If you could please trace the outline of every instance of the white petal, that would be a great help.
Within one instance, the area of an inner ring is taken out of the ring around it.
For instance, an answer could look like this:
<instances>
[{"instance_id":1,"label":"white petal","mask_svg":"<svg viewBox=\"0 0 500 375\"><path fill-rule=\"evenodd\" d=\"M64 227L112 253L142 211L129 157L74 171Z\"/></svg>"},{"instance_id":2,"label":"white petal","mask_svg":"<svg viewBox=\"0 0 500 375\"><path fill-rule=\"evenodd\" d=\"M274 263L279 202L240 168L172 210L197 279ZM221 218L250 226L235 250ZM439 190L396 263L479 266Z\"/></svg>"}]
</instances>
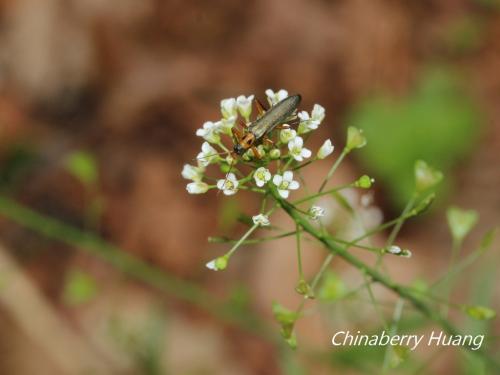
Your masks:
<instances>
[{"instance_id":1,"label":"white petal","mask_svg":"<svg viewBox=\"0 0 500 375\"><path fill-rule=\"evenodd\" d=\"M188 184L187 183L186 190L187 190L189 194L202 194L208 191L208 185L202 182L193 182Z\"/></svg>"},{"instance_id":2,"label":"white petal","mask_svg":"<svg viewBox=\"0 0 500 375\"><path fill-rule=\"evenodd\" d=\"M325 108L318 104L315 104L312 111L312 115L311 113L313 119L319 121L317 122L322 122L325 116Z\"/></svg>"},{"instance_id":3,"label":"white petal","mask_svg":"<svg viewBox=\"0 0 500 375\"><path fill-rule=\"evenodd\" d=\"M265 181L257 179L256 180L256 185L259 187L263 187L265 183Z\"/></svg>"},{"instance_id":4,"label":"white petal","mask_svg":"<svg viewBox=\"0 0 500 375\"><path fill-rule=\"evenodd\" d=\"M294 138L294 142L295 144L298 148L302 148L303 146L303 138L299 136L298 136Z\"/></svg>"},{"instance_id":5,"label":"white petal","mask_svg":"<svg viewBox=\"0 0 500 375\"><path fill-rule=\"evenodd\" d=\"M286 181L291 182L293 179L293 172L291 171L285 171L283 175L283 179Z\"/></svg>"},{"instance_id":6,"label":"white petal","mask_svg":"<svg viewBox=\"0 0 500 375\"><path fill-rule=\"evenodd\" d=\"M216 268L215 260L212 260L207 263L206 262L206 267L209 269L214 271L218 271L217 266Z\"/></svg>"},{"instance_id":7,"label":"white petal","mask_svg":"<svg viewBox=\"0 0 500 375\"><path fill-rule=\"evenodd\" d=\"M334 151L334 147L330 139L327 139L323 144L318 151L317 156L320 159L324 159Z\"/></svg>"},{"instance_id":8,"label":"white petal","mask_svg":"<svg viewBox=\"0 0 500 375\"><path fill-rule=\"evenodd\" d=\"M300 111L302 112L299 112L297 116L298 116L300 120L305 121L309 120L310 118L309 114L305 111Z\"/></svg>"},{"instance_id":9,"label":"white petal","mask_svg":"<svg viewBox=\"0 0 500 375\"><path fill-rule=\"evenodd\" d=\"M289 191L287 190L278 190L278 192L281 197L285 199L288 198L289 194Z\"/></svg>"},{"instance_id":10,"label":"white petal","mask_svg":"<svg viewBox=\"0 0 500 375\"><path fill-rule=\"evenodd\" d=\"M284 178L280 175L275 175L273 178L273 183L277 186L278 186L282 183L283 179Z\"/></svg>"},{"instance_id":11,"label":"white petal","mask_svg":"<svg viewBox=\"0 0 500 375\"><path fill-rule=\"evenodd\" d=\"M305 158L309 158L312 154L312 153L309 149L303 148L301 152L301 156Z\"/></svg>"},{"instance_id":12,"label":"white petal","mask_svg":"<svg viewBox=\"0 0 500 375\"><path fill-rule=\"evenodd\" d=\"M288 187L291 190L295 190L299 188L300 186L299 182L295 181L291 181Z\"/></svg>"}]
</instances>

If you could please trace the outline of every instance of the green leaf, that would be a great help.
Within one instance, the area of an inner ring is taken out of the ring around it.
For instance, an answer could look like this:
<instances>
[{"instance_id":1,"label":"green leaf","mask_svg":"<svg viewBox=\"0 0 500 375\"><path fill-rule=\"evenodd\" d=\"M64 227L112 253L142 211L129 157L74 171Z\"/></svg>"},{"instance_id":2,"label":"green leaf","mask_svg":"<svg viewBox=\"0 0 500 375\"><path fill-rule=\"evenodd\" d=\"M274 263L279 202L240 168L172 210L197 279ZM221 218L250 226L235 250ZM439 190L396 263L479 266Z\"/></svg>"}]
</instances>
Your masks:
<instances>
[{"instance_id":1,"label":"green leaf","mask_svg":"<svg viewBox=\"0 0 500 375\"><path fill-rule=\"evenodd\" d=\"M483 252L487 251L491 246L496 235L498 228L496 227L487 231L481 240L480 245L478 251Z\"/></svg>"},{"instance_id":2,"label":"green leaf","mask_svg":"<svg viewBox=\"0 0 500 375\"><path fill-rule=\"evenodd\" d=\"M447 218L449 227L454 240L458 242L462 242L463 240L475 225L478 220L478 213L474 210L464 210L458 207L450 207L447 211Z\"/></svg>"},{"instance_id":3,"label":"green leaf","mask_svg":"<svg viewBox=\"0 0 500 375\"><path fill-rule=\"evenodd\" d=\"M97 164L94 157L89 153L82 151L76 151L67 156L64 164L68 172L78 179L79 181L88 186L96 183L98 176L97 168Z\"/></svg>"},{"instance_id":4,"label":"green leaf","mask_svg":"<svg viewBox=\"0 0 500 375\"><path fill-rule=\"evenodd\" d=\"M98 286L94 278L89 274L80 270L72 270L69 274L63 290L63 301L67 304L73 306L80 305L90 301L96 296L98 290Z\"/></svg>"},{"instance_id":5,"label":"green leaf","mask_svg":"<svg viewBox=\"0 0 500 375\"><path fill-rule=\"evenodd\" d=\"M463 306L463 311L472 318L478 320L488 320L492 319L496 316L496 312L492 309L484 306L477 305L475 306Z\"/></svg>"},{"instance_id":6,"label":"green leaf","mask_svg":"<svg viewBox=\"0 0 500 375\"><path fill-rule=\"evenodd\" d=\"M323 280L318 292L318 297L320 300L332 302L341 298L345 295L346 291L346 287L342 280L334 271L328 270L323 277Z\"/></svg>"}]
</instances>

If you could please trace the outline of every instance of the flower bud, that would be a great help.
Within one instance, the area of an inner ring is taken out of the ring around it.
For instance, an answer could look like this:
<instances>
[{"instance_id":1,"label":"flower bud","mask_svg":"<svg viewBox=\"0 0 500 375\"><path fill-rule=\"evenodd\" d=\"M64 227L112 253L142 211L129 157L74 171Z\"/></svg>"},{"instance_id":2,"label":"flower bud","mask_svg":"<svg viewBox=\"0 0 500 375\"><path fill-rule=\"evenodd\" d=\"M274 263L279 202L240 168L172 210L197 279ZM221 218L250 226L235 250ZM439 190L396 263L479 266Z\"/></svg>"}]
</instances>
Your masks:
<instances>
[{"instance_id":1,"label":"flower bud","mask_svg":"<svg viewBox=\"0 0 500 375\"><path fill-rule=\"evenodd\" d=\"M281 153L280 149L272 149L269 153L270 158L273 159L279 159L281 155Z\"/></svg>"},{"instance_id":2,"label":"flower bud","mask_svg":"<svg viewBox=\"0 0 500 375\"><path fill-rule=\"evenodd\" d=\"M320 148L317 153L317 158L319 159L323 159L330 155L334 150L334 147L330 139L327 139Z\"/></svg>"},{"instance_id":3,"label":"flower bud","mask_svg":"<svg viewBox=\"0 0 500 375\"><path fill-rule=\"evenodd\" d=\"M362 130L352 126L348 128L347 136L346 151L349 152L354 149L359 148L361 148L365 146L367 142L365 137L363 134Z\"/></svg>"},{"instance_id":4,"label":"flower bud","mask_svg":"<svg viewBox=\"0 0 500 375\"><path fill-rule=\"evenodd\" d=\"M371 188L371 187L375 181L375 180L367 175L362 175L354 184L354 186L357 187L365 189L367 189Z\"/></svg>"},{"instance_id":5,"label":"flower bud","mask_svg":"<svg viewBox=\"0 0 500 375\"><path fill-rule=\"evenodd\" d=\"M420 193L436 186L442 179L443 175L440 171L435 169L431 167L424 161L418 160L415 165L415 169L416 191Z\"/></svg>"}]
</instances>

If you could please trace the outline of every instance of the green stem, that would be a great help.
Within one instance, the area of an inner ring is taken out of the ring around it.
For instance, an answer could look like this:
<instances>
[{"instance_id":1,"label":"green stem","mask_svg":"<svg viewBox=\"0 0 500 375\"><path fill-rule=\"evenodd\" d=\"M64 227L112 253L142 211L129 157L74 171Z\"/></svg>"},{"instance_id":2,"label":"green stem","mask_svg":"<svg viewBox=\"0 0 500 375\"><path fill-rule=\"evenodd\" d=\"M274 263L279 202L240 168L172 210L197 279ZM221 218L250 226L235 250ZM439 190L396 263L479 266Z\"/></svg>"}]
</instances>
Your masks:
<instances>
[{"instance_id":1,"label":"green stem","mask_svg":"<svg viewBox=\"0 0 500 375\"><path fill-rule=\"evenodd\" d=\"M298 271L299 275L299 279L302 280L304 279L303 272L302 264L301 249L301 241L300 232L300 228L297 224L296 229L296 237L297 251Z\"/></svg>"},{"instance_id":2,"label":"green stem","mask_svg":"<svg viewBox=\"0 0 500 375\"><path fill-rule=\"evenodd\" d=\"M137 258L104 240L95 234L81 230L53 218L43 215L23 206L8 198L0 196L0 214L12 221L39 234L77 248L101 259L122 272L163 292L172 295L181 300L194 304L215 316L254 332L256 331L265 336L270 336L266 333L265 324L259 321L256 315L249 312L236 311L230 306L222 302L214 301L214 297L194 283L176 278L168 274L163 270Z\"/></svg>"},{"instance_id":3,"label":"green stem","mask_svg":"<svg viewBox=\"0 0 500 375\"><path fill-rule=\"evenodd\" d=\"M327 195L341 190L353 186L352 182L351 184L345 184L324 192L320 192L306 197L293 202L294 206L308 201L313 200L321 196Z\"/></svg>"},{"instance_id":4,"label":"green stem","mask_svg":"<svg viewBox=\"0 0 500 375\"><path fill-rule=\"evenodd\" d=\"M420 298L416 297L408 288L396 283L375 269L366 264L337 244L330 236L319 231L298 213L294 210L293 206L281 198L275 188L271 187L270 192L275 200L287 213L291 218L307 232L314 237L325 246L331 252L341 257L346 261L359 270L365 273L375 281L381 284L409 302L426 317L440 325L448 334L455 335L461 334L451 323L438 312L435 311L425 302ZM483 350L470 351L481 356L492 366L500 372L500 364ZM467 349L472 349L468 346Z\"/></svg>"},{"instance_id":5,"label":"green stem","mask_svg":"<svg viewBox=\"0 0 500 375\"><path fill-rule=\"evenodd\" d=\"M340 164L344 158L348 153L348 152L346 148L344 148L338 159L335 162L329 171L327 175L321 185L318 191L320 193L322 192L330 178L331 178Z\"/></svg>"}]
</instances>

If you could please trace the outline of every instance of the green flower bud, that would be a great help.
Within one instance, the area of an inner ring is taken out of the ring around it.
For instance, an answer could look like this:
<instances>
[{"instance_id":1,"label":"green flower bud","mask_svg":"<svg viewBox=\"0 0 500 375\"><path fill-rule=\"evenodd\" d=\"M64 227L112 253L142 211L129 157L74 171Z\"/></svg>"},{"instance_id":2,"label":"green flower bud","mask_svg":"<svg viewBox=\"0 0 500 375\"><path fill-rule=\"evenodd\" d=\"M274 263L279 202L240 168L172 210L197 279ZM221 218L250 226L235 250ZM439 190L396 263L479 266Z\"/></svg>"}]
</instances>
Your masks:
<instances>
[{"instance_id":1,"label":"green flower bud","mask_svg":"<svg viewBox=\"0 0 500 375\"><path fill-rule=\"evenodd\" d=\"M487 307L481 306L463 306L462 309L466 314L473 318L477 320L488 320L493 318L496 316L496 312L494 310Z\"/></svg>"},{"instance_id":2,"label":"green flower bud","mask_svg":"<svg viewBox=\"0 0 500 375\"><path fill-rule=\"evenodd\" d=\"M273 159L279 159L281 155L281 153L280 149L272 149L269 153L270 158Z\"/></svg>"},{"instance_id":3,"label":"green flower bud","mask_svg":"<svg viewBox=\"0 0 500 375\"><path fill-rule=\"evenodd\" d=\"M436 186L442 179L443 175L440 171L430 167L425 161L419 160L415 163L415 169L416 191L420 193Z\"/></svg>"},{"instance_id":4,"label":"green flower bud","mask_svg":"<svg viewBox=\"0 0 500 375\"><path fill-rule=\"evenodd\" d=\"M371 188L371 187L375 181L375 180L367 175L362 175L354 184L354 186L357 187L365 189L367 189Z\"/></svg>"},{"instance_id":5,"label":"green flower bud","mask_svg":"<svg viewBox=\"0 0 500 375\"><path fill-rule=\"evenodd\" d=\"M313 299L314 297L314 293L312 289L308 283L302 278L301 278L298 283L295 289L297 293L298 293L305 296L307 298Z\"/></svg>"},{"instance_id":6,"label":"green flower bud","mask_svg":"<svg viewBox=\"0 0 500 375\"><path fill-rule=\"evenodd\" d=\"M364 135L363 134L362 130L355 127L349 127L348 130L347 135L346 152L349 152L355 149L364 147L366 145L367 141Z\"/></svg>"},{"instance_id":7,"label":"green flower bud","mask_svg":"<svg viewBox=\"0 0 500 375\"><path fill-rule=\"evenodd\" d=\"M463 210L457 207L450 207L447 211L447 218L449 227L454 240L460 243L467 235L474 226L478 220L478 213L473 210Z\"/></svg>"}]
</instances>

